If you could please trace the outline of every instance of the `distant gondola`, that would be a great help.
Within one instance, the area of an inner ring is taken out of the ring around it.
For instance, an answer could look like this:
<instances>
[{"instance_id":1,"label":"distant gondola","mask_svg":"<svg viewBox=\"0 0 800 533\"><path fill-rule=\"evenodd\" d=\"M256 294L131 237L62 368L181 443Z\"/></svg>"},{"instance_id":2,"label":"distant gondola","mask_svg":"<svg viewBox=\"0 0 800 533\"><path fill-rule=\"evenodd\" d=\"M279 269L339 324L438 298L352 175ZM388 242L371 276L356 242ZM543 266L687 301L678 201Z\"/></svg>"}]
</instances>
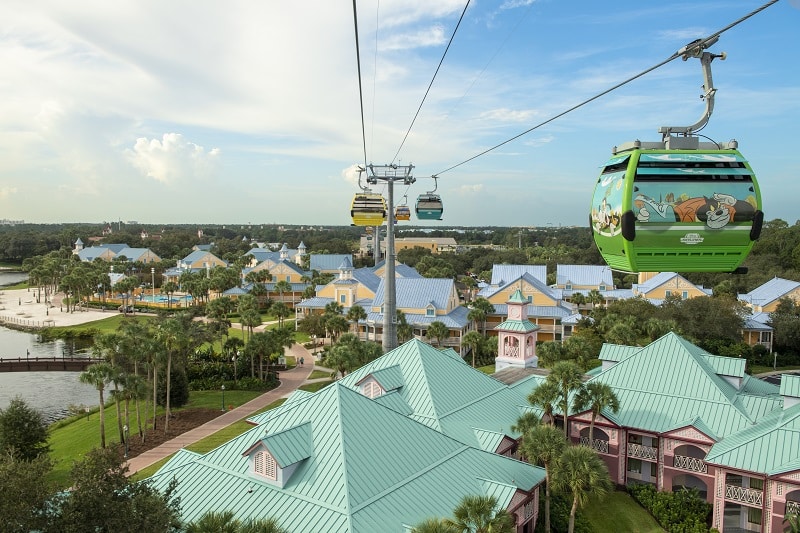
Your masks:
<instances>
[{"instance_id":1,"label":"distant gondola","mask_svg":"<svg viewBox=\"0 0 800 533\"><path fill-rule=\"evenodd\" d=\"M443 212L443 203L441 197L437 194L435 192L438 187L438 181L435 175L434 178L436 185L433 190L419 196L416 201L415 210L417 218L421 220L441 220Z\"/></svg>"},{"instance_id":2,"label":"distant gondola","mask_svg":"<svg viewBox=\"0 0 800 533\"><path fill-rule=\"evenodd\" d=\"M355 194L352 201L350 214L355 226L380 226L385 222L387 215L387 205L383 195L365 192Z\"/></svg>"}]
</instances>

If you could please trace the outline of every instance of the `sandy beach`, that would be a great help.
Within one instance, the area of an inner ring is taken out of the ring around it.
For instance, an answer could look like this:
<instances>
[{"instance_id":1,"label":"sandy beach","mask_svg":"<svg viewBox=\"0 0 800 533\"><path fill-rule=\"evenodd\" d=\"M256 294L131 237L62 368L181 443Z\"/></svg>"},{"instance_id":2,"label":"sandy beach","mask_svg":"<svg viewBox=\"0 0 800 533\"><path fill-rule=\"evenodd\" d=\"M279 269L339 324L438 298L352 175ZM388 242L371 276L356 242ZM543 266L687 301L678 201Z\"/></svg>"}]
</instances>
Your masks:
<instances>
[{"instance_id":1,"label":"sandy beach","mask_svg":"<svg viewBox=\"0 0 800 533\"><path fill-rule=\"evenodd\" d=\"M107 310L103 312L99 310L77 310L70 313L60 306L63 294L59 293L54 296L50 305L45 304L42 298L42 303L37 303L34 291L26 289L0 289L0 325L7 324L13 324L30 327L41 327L70 326L95 321L113 316L117 312Z\"/></svg>"}]
</instances>

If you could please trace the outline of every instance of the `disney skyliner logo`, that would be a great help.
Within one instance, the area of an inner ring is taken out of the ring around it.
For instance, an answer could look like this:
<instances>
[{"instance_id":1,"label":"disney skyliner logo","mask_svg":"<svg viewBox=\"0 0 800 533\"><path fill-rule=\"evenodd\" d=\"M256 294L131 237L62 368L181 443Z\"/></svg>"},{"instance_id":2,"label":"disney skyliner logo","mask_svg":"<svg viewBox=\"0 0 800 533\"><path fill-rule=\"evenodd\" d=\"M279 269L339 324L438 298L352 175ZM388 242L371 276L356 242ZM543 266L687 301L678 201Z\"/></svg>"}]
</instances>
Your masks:
<instances>
[{"instance_id":1,"label":"disney skyliner logo","mask_svg":"<svg viewBox=\"0 0 800 533\"><path fill-rule=\"evenodd\" d=\"M701 243L705 240L700 234L696 233L687 233L686 235L680 238L680 243L687 244L691 245Z\"/></svg>"}]
</instances>

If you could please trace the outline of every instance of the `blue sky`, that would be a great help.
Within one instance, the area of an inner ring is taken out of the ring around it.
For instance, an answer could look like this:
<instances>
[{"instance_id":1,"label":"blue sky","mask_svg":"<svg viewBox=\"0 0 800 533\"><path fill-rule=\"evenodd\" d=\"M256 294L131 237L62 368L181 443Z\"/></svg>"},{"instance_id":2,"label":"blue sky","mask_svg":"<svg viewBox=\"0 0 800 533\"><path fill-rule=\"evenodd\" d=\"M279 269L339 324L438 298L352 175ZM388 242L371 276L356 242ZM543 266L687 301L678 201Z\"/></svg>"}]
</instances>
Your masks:
<instances>
[{"instance_id":1,"label":"blue sky","mask_svg":"<svg viewBox=\"0 0 800 533\"><path fill-rule=\"evenodd\" d=\"M0 217L35 222L91 222L136 220L143 223L270 223L348 225L351 196L357 191L355 165L364 161L351 1L335 0L296 2L83 1L5 1L0 12ZM473 0L411 132L395 162L414 165L415 185L395 188L395 199L412 201L434 185L429 177L459 163L664 60L688 42L717 31L763 4L747 0L660 3L624 1L513 0L490 2ZM446 210L443 225L490 226L586 225L597 171L614 145L635 139L658 140L659 125L692 125L702 113L700 65L697 60L673 62L490 153L442 174L437 184ZM714 60L715 113L702 133L720 142L734 138L758 175L767 219L782 218L792 224L799 218L800 184L796 142L800 111L800 71L798 67L800 0L783 0L723 34L713 53L728 52L726 61ZM358 0L358 9L367 163L385 164L393 161L465 5L454 0Z\"/></svg>"}]
</instances>

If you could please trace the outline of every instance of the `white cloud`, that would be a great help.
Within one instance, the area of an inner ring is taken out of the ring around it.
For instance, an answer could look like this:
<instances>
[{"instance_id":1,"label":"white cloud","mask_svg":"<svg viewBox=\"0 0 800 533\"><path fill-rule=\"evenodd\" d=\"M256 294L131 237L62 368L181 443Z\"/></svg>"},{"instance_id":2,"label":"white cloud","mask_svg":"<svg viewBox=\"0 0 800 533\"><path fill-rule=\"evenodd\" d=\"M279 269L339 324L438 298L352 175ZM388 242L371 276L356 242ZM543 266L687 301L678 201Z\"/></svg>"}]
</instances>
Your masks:
<instances>
[{"instance_id":1,"label":"white cloud","mask_svg":"<svg viewBox=\"0 0 800 533\"><path fill-rule=\"evenodd\" d=\"M0 199L6 199L17 192L17 188L15 187L11 187L5 186L7 187L0 187Z\"/></svg>"},{"instance_id":2,"label":"white cloud","mask_svg":"<svg viewBox=\"0 0 800 533\"><path fill-rule=\"evenodd\" d=\"M534 148L543 146L549 144L555 140L555 136L551 135L544 135L542 136L534 137L530 139L525 140L524 143L527 146L534 147Z\"/></svg>"},{"instance_id":3,"label":"white cloud","mask_svg":"<svg viewBox=\"0 0 800 533\"><path fill-rule=\"evenodd\" d=\"M131 163L145 175L163 183L172 183L185 180L210 177L214 172L220 151L215 148L207 151L202 147L184 139L182 135L177 133L168 133L163 135L162 140L142 138L137 139L133 148L126 151Z\"/></svg>"},{"instance_id":4,"label":"white cloud","mask_svg":"<svg viewBox=\"0 0 800 533\"><path fill-rule=\"evenodd\" d=\"M514 110L506 108L500 108L491 110L480 114L481 118L491 120L502 122L524 123L529 121L539 113L534 110Z\"/></svg>"},{"instance_id":5,"label":"white cloud","mask_svg":"<svg viewBox=\"0 0 800 533\"><path fill-rule=\"evenodd\" d=\"M483 190L483 184L466 184L462 185L456 189L456 192L461 195L475 195L480 194Z\"/></svg>"},{"instance_id":6,"label":"white cloud","mask_svg":"<svg viewBox=\"0 0 800 533\"><path fill-rule=\"evenodd\" d=\"M440 25L434 25L434 26L416 31L412 33L403 33L394 35L384 40L379 41L378 46L381 51L390 51L405 50L426 47L439 46L445 44L449 38L445 36L444 28Z\"/></svg>"}]
</instances>

